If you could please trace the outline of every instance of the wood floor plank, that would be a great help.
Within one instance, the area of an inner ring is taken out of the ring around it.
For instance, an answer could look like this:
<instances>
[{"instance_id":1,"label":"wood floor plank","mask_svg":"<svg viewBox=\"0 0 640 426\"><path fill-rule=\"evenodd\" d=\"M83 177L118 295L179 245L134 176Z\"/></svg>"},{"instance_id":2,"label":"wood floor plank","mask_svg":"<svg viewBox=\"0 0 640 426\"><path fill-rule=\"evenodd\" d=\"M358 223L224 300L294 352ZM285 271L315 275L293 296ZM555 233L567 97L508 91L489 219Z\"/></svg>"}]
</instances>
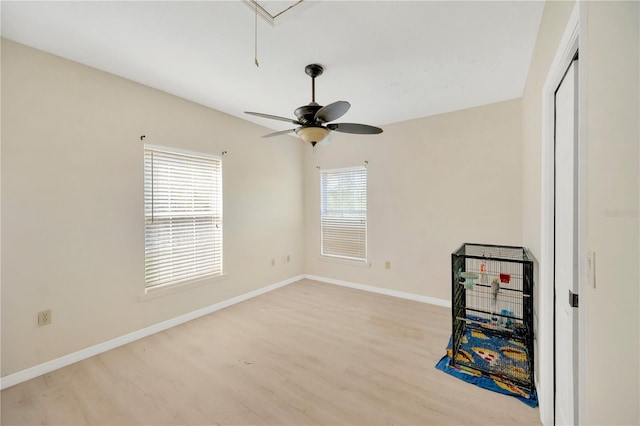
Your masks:
<instances>
[{"instance_id":1,"label":"wood floor plank","mask_svg":"<svg viewBox=\"0 0 640 426\"><path fill-rule=\"evenodd\" d=\"M1 395L1 420L3 425L74 425L249 424L253 425L440 424L484 424L539 425L539 412L512 398L475 387L436 370L434 366L443 354L450 335L450 309L306 280L290 285L4 390Z\"/></svg>"}]
</instances>

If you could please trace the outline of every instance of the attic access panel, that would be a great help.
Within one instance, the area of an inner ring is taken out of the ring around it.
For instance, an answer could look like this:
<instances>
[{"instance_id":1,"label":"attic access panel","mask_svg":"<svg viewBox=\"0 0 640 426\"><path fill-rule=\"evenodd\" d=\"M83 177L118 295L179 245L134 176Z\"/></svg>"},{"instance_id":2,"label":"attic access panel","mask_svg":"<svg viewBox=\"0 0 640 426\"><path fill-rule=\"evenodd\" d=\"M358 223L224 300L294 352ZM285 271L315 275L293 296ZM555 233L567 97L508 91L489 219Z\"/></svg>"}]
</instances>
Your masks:
<instances>
[{"instance_id":1,"label":"attic access panel","mask_svg":"<svg viewBox=\"0 0 640 426\"><path fill-rule=\"evenodd\" d=\"M320 0L309 1L311 0L294 0L278 1L256 0L241 0L254 14L256 11L256 7L259 16L270 25L275 26L285 20L302 12Z\"/></svg>"}]
</instances>

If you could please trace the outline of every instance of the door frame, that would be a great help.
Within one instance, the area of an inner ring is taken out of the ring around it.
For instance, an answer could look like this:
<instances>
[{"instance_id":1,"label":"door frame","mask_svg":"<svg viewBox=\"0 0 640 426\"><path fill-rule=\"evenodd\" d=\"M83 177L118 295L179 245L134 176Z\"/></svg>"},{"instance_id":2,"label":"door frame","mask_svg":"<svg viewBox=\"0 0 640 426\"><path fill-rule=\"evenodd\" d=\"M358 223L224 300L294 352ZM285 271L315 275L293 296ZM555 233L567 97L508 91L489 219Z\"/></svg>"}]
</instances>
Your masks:
<instances>
[{"instance_id":1,"label":"door frame","mask_svg":"<svg viewBox=\"0 0 640 426\"><path fill-rule=\"evenodd\" d=\"M586 6L582 1L577 1L574 6L546 78L542 92L541 220L541 257L539 265L538 342L538 354L536 383L539 397L541 422L546 425L555 425L554 364L554 257L554 209L555 187L554 168L555 158L554 129L555 121L554 100L555 92L577 51L579 51L578 71L579 75L578 95L577 190L577 246L578 269L577 274L579 299L578 318L578 389L584 390L586 382L586 321L588 306L586 287L586 89L587 74ZM576 402L578 406L576 424L586 424L586 396L584 391L580 391Z\"/></svg>"}]
</instances>

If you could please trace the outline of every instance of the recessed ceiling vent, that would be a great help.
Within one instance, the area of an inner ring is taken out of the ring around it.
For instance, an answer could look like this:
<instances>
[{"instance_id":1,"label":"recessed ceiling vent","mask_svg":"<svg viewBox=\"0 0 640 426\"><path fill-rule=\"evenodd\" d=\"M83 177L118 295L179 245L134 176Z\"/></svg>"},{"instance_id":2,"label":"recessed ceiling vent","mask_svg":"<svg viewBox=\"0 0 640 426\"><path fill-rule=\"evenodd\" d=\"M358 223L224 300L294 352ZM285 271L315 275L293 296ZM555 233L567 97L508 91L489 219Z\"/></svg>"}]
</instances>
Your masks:
<instances>
[{"instance_id":1,"label":"recessed ceiling vent","mask_svg":"<svg viewBox=\"0 0 640 426\"><path fill-rule=\"evenodd\" d=\"M277 1L253 0L241 0L253 13L257 13L263 20L273 26L275 26L288 19L302 12L317 3L320 0L299 0Z\"/></svg>"}]
</instances>

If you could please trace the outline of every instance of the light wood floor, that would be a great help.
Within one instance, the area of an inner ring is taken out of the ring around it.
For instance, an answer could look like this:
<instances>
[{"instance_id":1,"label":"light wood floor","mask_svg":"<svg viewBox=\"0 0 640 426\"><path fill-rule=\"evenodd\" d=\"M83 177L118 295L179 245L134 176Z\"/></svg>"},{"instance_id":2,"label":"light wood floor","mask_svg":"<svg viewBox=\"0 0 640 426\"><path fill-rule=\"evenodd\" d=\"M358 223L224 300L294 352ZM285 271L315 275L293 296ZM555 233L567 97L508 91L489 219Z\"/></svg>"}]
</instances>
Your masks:
<instances>
[{"instance_id":1,"label":"light wood floor","mask_svg":"<svg viewBox=\"0 0 640 426\"><path fill-rule=\"evenodd\" d=\"M304 280L4 390L1 395L1 421L3 425L68 424L154 425L165 424L222 424L283 425L316 424L340 425L407 424L417 425L440 424L539 424L539 412L512 398L475 387L435 369L434 365L443 356L450 333L450 313L448 309L311 281Z\"/></svg>"}]
</instances>

